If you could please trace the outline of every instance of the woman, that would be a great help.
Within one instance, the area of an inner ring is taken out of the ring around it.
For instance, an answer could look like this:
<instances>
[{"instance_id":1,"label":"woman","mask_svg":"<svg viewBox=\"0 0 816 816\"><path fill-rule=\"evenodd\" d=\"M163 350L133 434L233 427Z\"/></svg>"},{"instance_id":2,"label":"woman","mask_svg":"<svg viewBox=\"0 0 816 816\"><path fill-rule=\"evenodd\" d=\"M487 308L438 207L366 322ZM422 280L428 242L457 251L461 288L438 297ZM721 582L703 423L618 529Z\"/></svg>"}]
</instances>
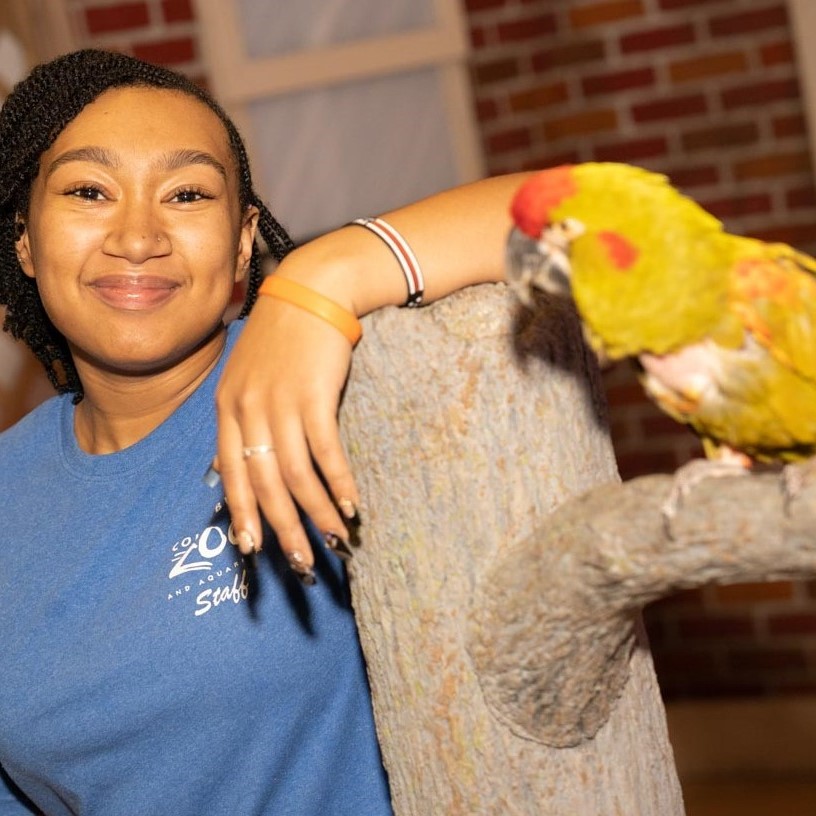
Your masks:
<instances>
[{"instance_id":1,"label":"woman","mask_svg":"<svg viewBox=\"0 0 816 816\"><path fill-rule=\"evenodd\" d=\"M207 95L179 75L120 55L84 50L39 67L17 87L0 113L0 300L8 309L6 328L30 345L60 393L0 437L0 464L6 488L5 523L0 539L0 635L4 654L0 670L0 815L39 812L49 814L388 814L391 808L372 721L369 696L341 563L357 498L333 420L352 347L339 329L373 308L405 301L405 280L394 255L370 225L347 227L296 250L254 192L244 149L232 123ZM504 179L460 189L395 212L386 218L409 238L425 274L427 300L469 283L500 278L506 204L518 180ZM307 287L304 301L281 289L260 298L250 320L223 325L234 282L248 278L247 311L256 297L261 277L256 230L282 262L274 278ZM219 391L218 465L226 493L201 481L216 445L215 390L229 356L229 372ZM326 478L333 500L322 490L311 456ZM279 539L260 523L256 500Z\"/></svg>"}]
</instances>

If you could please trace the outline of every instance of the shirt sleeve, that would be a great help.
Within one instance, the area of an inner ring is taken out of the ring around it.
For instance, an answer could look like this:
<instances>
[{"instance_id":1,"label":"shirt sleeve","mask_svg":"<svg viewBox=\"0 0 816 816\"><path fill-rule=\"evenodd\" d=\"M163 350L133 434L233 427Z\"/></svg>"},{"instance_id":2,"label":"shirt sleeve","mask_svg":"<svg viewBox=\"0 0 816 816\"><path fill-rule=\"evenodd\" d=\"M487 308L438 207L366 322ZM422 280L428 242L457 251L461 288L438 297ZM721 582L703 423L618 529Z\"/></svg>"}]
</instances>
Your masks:
<instances>
[{"instance_id":1,"label":"shirt sleeve","mask_svg":"<svg viewBox=\"0 0 816 816\"><path fill-rule=\"evenodd\" d=\"M0 816L32 816L32 814L40 814L40 812L11 779L1 765L0 767Z\"/></svg>"}]
</instances>

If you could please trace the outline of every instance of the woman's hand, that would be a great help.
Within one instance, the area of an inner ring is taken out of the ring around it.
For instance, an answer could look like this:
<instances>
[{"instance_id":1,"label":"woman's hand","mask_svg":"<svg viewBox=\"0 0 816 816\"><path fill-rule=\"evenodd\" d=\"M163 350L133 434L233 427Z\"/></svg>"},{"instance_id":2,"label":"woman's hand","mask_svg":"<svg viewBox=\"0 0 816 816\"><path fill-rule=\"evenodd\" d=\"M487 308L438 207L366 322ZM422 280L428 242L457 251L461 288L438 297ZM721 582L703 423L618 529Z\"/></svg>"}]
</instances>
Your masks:
<instances>
[{"instance_id":1,"label":"woman's hand","mask_svg":"<svg viewBox=\"0 0 816 816\"><path fill-rule=\"evenodd\" d=\"M349 536L345 522L355 518L358 495L340 439L336 418L340 394L348 372L351 353L349 342L338 330L312 314L273 297L261 295L225 368L217 395L218 423L218 468L222 477L239 546L245 554L260 546L261 528L258 508L269 521L294 569L308 582L314 559L297 511L296 502L340 553ZM509 200L526 176L518 175L487 179L448 191L384 215L410 245L424 273L426 304L464 286L503 279L505 238L510 227ZM406 302L406 281L389 247L366 229L354 225L331 232L289 253L275 273L311 288L359 317L387 305L400 305Z\"/></svg>"},{"instance_id":2,"label":"woman's hand","mask_svg":"<svg viewBox=\"0 0 816 816\"><path fill-rule=\"evenodd\" d=\"M273 528L286 558L305 583L312 582L313 554L298 513L296 502L324 535L331 534L341 540L327 538L327 543L341 554L349 536L344 519L354 518L359 497L340 438L336 417L340 396L350 365L351 345L339 331L311 313L272 297L260 296L226 365L216 396L218 419L218 470L222 479L239 547L244 554L260 548L262 535L259 509ZM246 457L244 449L261 447L259 451Z\"/></svg>"}]
</instances>

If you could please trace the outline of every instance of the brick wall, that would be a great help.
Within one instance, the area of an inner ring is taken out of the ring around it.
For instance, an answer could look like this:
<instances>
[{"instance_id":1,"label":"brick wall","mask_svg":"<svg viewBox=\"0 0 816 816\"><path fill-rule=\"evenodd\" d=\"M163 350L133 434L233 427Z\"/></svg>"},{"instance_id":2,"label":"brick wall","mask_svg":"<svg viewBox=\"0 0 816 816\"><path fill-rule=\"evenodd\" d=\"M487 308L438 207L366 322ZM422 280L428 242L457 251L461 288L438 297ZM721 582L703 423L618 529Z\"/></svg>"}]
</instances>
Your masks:
<instances>
[{"instance_id":1,"label":"brick wall","mask_svg":"<svg viewBox=\"0 0 816 816\"><path fill-rule=\"evenodd\" d=\"M492 174L570 161L623 160L668 174L673 182L723 220L730 231L791 243L816 254L816 195L785 0L464 0L473 43L472 72L476 108L489 170ZM816 583L782 583L709 588L683 593L646 611L661 687L667 696L781 693L816 689ZM203 77L191 0L142 0L138 2L69 1L80 45L115 48L171 65L197 78ZM606 372L613 436L622 477L672 470L700 451L696 438L667 419L647 402L625 366Z\"/></svg>"}]
</instances>

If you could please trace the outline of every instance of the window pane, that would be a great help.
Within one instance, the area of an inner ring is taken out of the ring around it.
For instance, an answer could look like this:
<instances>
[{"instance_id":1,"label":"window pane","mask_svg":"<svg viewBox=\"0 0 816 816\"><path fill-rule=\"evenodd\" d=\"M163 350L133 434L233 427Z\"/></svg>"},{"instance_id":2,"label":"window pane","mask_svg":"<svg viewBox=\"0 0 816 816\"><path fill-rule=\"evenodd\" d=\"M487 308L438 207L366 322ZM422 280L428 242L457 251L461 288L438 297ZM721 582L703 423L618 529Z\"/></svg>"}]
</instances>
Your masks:
<instances>
[{"instance_id":1,"label":"window pane","mask_svg":"<svg viewBox=\"0 0 816 816\"><path fill-rule=\"evenodd\" d=\"M238 0L239 17L247 56L253 59L267 57L329 45L400 33L432 25L434 21L432 0L403 0L399 2L376 0L296 0L292 2L270 2L266 0Z\"/></svg>"},{"instance_id":2,"label":"window pane","mask_svg":"<svg viewBox=\"0 0 816 816\"><path fill-rule=\"evenodd\" d=\"M427 70L257 101L247 106L253 131L254 175L277 218L299 239L330 229L360 215L373 215L455 185L458 180L437 71Z\"/></svg>"}]
</instances>

